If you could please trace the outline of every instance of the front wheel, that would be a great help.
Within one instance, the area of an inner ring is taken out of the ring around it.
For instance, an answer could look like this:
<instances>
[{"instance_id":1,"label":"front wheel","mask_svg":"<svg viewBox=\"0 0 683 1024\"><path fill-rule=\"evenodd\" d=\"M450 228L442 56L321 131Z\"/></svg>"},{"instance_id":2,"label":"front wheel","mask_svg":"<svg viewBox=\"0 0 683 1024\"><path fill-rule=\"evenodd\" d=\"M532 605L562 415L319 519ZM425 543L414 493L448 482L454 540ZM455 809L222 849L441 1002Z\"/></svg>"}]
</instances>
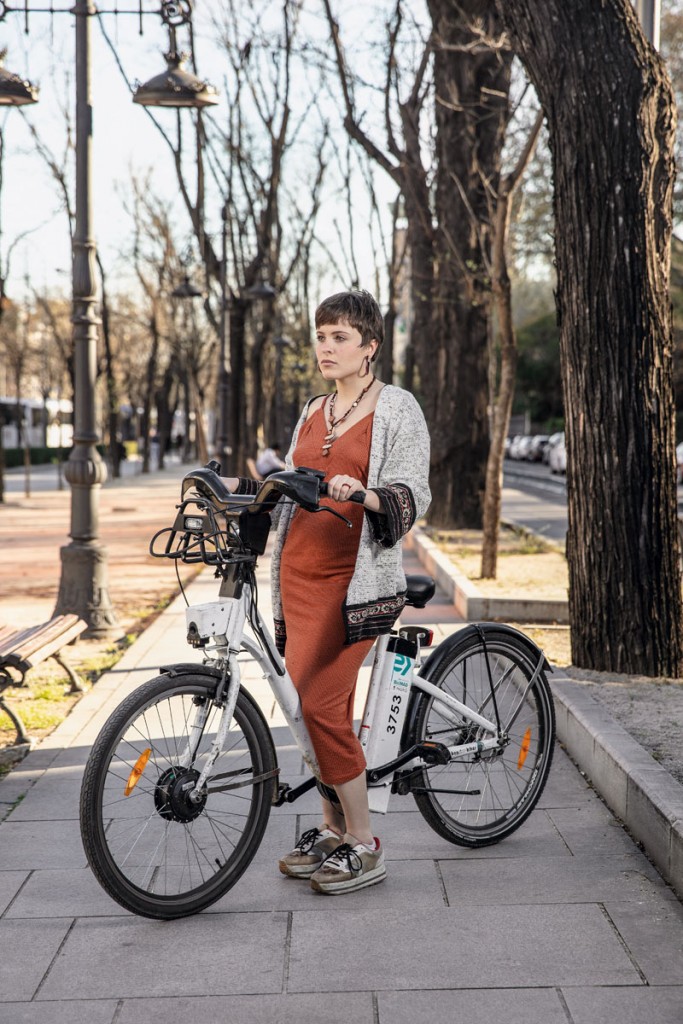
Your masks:
<instances>
[{"instance_id":1,"label":"front wheel","mask_svg":"<svg viewBox=\"0 0 683 1024\"><path fill-rule=\"evenodd\" d=\"M439 688L490 721L499 721L502 741L496 749L454 757L448 764L426 767L412 777L411 788L418 807L428 824L445 839L465 847L482 847L499 841L518 829L533 810L543 790L552 762L555 733L554 703L544 670L545 658L526 636L509 627L486 624L468 627L444 641L429 659L421 675ZM489 734L426 693L417 693L411 720L411 742L430 740L452 747L488 738Z\"/></svg>"},{"instance_id":2,"label":"front wheel","mask_svg":"<svg viewBox=\"0 0 683 1024\"><path fill-rule=\"evenodd\" d=\"M218 679L200 672L181 676L161 675L140 686L117 708L100 733L86 765L81 792L81 834L89 864L105 891L124 907L138 915L169 920L197 913L217 900L234 885L255 855L267 824L276 780L276 761L272 738L263 717L248 693L241 689L227 736L207 784L207 790L196 803L189 797L215 739L222 711L213 701Z\"/></svg>"}]
</instances>

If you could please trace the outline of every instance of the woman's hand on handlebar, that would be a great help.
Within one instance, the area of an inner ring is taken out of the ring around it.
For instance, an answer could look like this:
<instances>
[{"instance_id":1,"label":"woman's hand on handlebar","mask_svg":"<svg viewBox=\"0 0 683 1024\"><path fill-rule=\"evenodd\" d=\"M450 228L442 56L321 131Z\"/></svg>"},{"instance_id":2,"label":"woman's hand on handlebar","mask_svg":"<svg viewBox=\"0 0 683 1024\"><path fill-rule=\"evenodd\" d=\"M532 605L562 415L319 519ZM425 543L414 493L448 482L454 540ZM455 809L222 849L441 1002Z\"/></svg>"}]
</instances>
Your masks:
<instances>
[{"instance_id":1,"label":"woman's hand on handlebar","mask_svg":"<svg viewBox=\"0 0 683 1024\"><path fill-rule=\"evenodd\" d=\"M373 491L366 491L365 487L358 479L344 475L335 475L327 482L327 495L337 501L341 502L353 500L353 494L364 495L363 506L371 511L382 512L381 505L378 495Z\"/></svg>"}]
</instances>

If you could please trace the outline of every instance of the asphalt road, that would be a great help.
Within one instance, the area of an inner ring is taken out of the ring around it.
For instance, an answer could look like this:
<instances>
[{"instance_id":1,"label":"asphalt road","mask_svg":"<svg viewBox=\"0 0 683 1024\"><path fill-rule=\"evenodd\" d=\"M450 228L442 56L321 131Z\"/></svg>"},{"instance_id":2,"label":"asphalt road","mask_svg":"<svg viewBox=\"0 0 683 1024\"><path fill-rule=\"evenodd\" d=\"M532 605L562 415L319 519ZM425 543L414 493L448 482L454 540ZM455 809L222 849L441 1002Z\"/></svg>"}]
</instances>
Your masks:
<instances>
[{"instance_id":1,"label":"asphalt road","mask_svg":"<svg viewBox=\"0 0 683 1024\"><path fill-rule=\"evenodd\" d=\"M503 518L526 527L556 543L564 545L567 531L566 487L564 477L553 476L544 464L513 462L507 460L504 467Z\"/></svg>"}]
</instances>

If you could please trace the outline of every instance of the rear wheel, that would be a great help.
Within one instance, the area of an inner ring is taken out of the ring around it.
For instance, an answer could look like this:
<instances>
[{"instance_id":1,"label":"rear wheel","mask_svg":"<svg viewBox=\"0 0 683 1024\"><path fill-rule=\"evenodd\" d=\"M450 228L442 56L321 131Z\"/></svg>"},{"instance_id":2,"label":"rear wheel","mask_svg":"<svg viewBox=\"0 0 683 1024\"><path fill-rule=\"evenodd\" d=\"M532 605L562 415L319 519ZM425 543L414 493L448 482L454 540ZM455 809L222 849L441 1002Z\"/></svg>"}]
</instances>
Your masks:
<instances>
[{"instance_id":1,"label":"rear wheel","mask_svg":"<svg viewBox=\"0 0 683 1024\"><path fill-rule=\"evenodd\" d=\"M164 674L143 684L116 709L97 739L85 769L81 793L81 834L90 866L105 890L126 909L143 916L168 919L194 914L216 901L235 884L254 856L266 827L274 791L276 761L271 735L257 706L246 692L241 689L225 744L213 767L206 791L195 804L189 795L205 763L220 722L221 709L212 703L218 680L200 673L176 677ZM206 717L194 759L187 757L191 734L205 713ZM231 787L213 793L213 787Z\"/></svg>"},{"instance_id":2,"label":"rear wheel","mask_svg":"<svg viewBox=\"0 0 683 1024\"><path fill-rule=\"evenodd\" d=\"M500 841L518 828L532 812L544 788L552 760L555 734L554 704L543 668L543 654L524 636L513 629L487 625L467 629L445 641L425 667L424 678L492 722L496 722L496 708L504 741L494 750L460 756L446 764L424 768L412 777L411 788L418 807L430 826L448 841L467 847L480 847ZM491 735L427 694L418 693L412 719L412 743L431 739L449 747L475 742Z\"/></svg>"}]
</instances>

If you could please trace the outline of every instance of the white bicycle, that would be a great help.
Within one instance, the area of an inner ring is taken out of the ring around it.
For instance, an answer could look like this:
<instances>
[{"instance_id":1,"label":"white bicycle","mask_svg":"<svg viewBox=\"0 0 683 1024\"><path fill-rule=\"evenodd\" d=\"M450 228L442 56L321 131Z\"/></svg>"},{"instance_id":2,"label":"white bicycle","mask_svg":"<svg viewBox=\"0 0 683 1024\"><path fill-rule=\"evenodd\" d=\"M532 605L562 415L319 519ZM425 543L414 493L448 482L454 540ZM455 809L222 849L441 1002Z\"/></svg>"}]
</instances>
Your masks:
<instances>
[{"instance_id":1,"label":"white bicycle","mask_svg":"<svg viewBox=\"0 0 683 1024\"><path fill-rule=\"evenodd\" d=\"M255 567L266 546L271 513L278 501L293 501L311 513L341 514L319 500L325 489L321 473L304 469L269 476L255 496L231 495L211 464L185 476L174 525L156 534L149 547L154 555L190 563L203 562L214 567L221 586L218 601L186 608L188 644L203 652L204 662L171 665L130 694L112 714L96 740L85 769L81 794L81 832L89 864L104 889L128 911L153 918L172 919L200 912L224 895L246 870L262 841L271 806L293 801L317 784L332 800L336 795L320 782L315 756L300 710L297 693L258 609ZM551 766L555 733L554 707L542 651L524 634L503 624L470 624L441 642L421 664L421 648L432 643L430 630L405 626L377 640L360 735L366 758L371 810L386 813L391 793L412 794L427 823L446 840L467 847L480 847L505 839L529 817L542 792ZM259 706L240 682L240 664L245 655L257 662L268 681L311 775L295 788L281 781L273 738ZM407 604L423 608L436 590L430 577L408 576Z\"/></svg>"}]
</instances>

